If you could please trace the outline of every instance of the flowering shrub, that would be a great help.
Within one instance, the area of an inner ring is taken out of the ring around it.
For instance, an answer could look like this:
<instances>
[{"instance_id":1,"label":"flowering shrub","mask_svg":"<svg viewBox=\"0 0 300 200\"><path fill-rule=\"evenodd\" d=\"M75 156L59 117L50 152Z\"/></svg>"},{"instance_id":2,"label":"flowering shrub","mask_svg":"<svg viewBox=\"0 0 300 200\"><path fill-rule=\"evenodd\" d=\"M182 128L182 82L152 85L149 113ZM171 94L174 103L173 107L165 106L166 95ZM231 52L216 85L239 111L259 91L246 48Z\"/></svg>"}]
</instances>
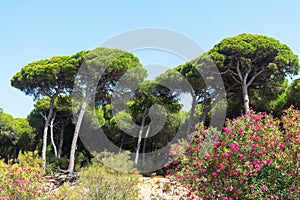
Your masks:
<instances>
[{"instance_id":1,"label":"flowering shrub","mask_svg":"<svg viewBox=\"0 0 300 200\"><path fill-rule=\"evenodd\" d=\"M23 154L19 154L18 164L10 165L5 164L3 161L0 161L0 178L1 182L0 187L0 200L7 200L11 199L18 200L49 199L64 199L65 195L56 191L54 185L47 180L44 176L45 171L39 167L40 160L37 156L37 152L27 152Z\"/></svg>"},{"instance_id":2,"label":"flowering shrub","mask_svg":"<svg viewBox=\"0 0 300 200\"><path fill-rule=\"evenodd\" d=\"M299 112L289 108L281 121L271 116L264 113L257 113L251 112L232 120L227 119L222 133L219 133L211 128L206 128L201 124L198 125L197 130L190 135L188 141L182 141L172 146L170 154L173 155L175 160L167 171L171 176L171 178L185 184L190 190L188 196L191 200L196 196L205 197L208 199L220 198L225 200L228 199L300 199L299 170L299 132L300 116Z\"/></svg>"},{"instance_id":3,"label":"flowering shrub","mask_svg":"<svg viewBox=\"0 0 300 200\"><path fill-rule=\"evenodd\" d=\"M284 139L285 141L285 149L286 153L288 156L288 160L285 166L291 173L295 174L299 174L300 166L300 161L299 163L300 155L300 110L296 110L292 107L288 109L284 112L284 113L281 120L283 128L285 131Z\"/></svg>"},{"instance_id":4,"label":"flowering shrub","mask_svg":"<svg viewBox=\"0 0 300 200\"><path fill-rule=\"evenodd\" d=\"M55 189L54 185L52 184L43 176L44 170L30 167L20 167L16 165L6 167L6 173L4 177L2 177L0 189L0 199L18 199L22 200L27 199L63 199L65 195L58 194L54 191Z\"/></svg>"}]
</instances>

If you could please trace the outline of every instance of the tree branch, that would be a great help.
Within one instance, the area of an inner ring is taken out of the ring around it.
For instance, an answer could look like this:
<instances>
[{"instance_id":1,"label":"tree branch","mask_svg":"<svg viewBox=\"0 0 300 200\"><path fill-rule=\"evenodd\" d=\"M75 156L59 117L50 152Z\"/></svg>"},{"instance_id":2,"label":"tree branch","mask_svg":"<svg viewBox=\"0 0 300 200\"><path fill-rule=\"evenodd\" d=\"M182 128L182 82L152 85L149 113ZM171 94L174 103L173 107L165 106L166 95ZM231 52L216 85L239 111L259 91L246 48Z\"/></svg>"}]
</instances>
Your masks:
<instances>
[{"instance_id":1,"label":"tree branch","mask_svg":"<svg viewBox=\"0 0 300 200\"><path fill-rule=\"evenodd\" d=\"M241 82L243 82L244 78L243 80L242 74L240 70L240 68L239 59L237 62L237 69L238 75L239 77Z\"/></svg>"},{"instance_id":2,"label":"tree branch","mask_svg":"<svg viewBox=\"0 0 300 200\"><path fill-rule=\"evenodd\" d=\"M260 70L257 74L255 70L255 73L251 78L247 84L247 88L248 87L252 84L256 77L257 77L265 70L264 69Z\"/></svg>"}]
</instances>

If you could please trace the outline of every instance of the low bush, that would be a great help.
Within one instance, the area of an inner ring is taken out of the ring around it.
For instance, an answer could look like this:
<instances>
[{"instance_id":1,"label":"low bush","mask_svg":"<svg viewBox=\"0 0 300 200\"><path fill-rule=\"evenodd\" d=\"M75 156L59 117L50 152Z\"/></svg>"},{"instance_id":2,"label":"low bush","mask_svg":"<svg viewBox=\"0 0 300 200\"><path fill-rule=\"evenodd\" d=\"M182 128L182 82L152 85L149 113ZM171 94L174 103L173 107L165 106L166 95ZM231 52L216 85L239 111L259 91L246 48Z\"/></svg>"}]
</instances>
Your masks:
<instances>
[{"instance_id":1,"label":"low bush","mask_svg":"<svg viewBox=\"0 0 300 200\"><path fill-rule=\"evenodd\" d=\"M73 188L68 188L68 195L67 199L94 199L117 200L136 200L138 192L136 185L138 180L138 176L127 173L132 170L133 164L129 159L129 155L127 152L120 154L113 154L106 152L96 155L97 159L93 159L91 165L82 169L79 174L80 174L80 185Z\"/></svg>"}]
</instances>

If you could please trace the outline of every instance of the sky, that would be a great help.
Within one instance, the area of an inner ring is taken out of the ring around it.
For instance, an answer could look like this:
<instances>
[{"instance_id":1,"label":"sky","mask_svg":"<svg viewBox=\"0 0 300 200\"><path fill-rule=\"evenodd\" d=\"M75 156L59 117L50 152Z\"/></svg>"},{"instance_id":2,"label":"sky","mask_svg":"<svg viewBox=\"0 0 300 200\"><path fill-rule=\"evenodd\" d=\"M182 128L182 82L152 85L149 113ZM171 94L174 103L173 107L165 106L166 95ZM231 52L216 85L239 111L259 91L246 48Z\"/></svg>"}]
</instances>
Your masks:
<instances>
[{"instance_id":1,"label":"sky","mask_svg":"<svg viewBox=\"0 0 300 200\"><path fill-rule=\"evenodd\" d=\"M120 33L140 28L153 27L172 30L187 36L198 44L206 51L225 38L234 36L243 33L263 34L275 38L288 45L296 55L300 55L300 1L296 0L277 1L279 0L267 1L257 0L247 1L233 0L221 1L213 0L209 1L199 0L180 1L160 0L145 1L139 0L131 0L123 1L119 0L101 1L66 0L36 1L31 0L23 1L0 1L0 89L1 93L0 106L5 112L11 114L15 117L26 117L33 108L33 98L10 86L10 79L24 66L31 62L59 55L71 55L79 51L93 49L103 42ZM174 67L185 62L181 58L163 53L147 51L147 52L136 52L142 63L158 63L164 66Z\"/></svg>"}]
</instances>

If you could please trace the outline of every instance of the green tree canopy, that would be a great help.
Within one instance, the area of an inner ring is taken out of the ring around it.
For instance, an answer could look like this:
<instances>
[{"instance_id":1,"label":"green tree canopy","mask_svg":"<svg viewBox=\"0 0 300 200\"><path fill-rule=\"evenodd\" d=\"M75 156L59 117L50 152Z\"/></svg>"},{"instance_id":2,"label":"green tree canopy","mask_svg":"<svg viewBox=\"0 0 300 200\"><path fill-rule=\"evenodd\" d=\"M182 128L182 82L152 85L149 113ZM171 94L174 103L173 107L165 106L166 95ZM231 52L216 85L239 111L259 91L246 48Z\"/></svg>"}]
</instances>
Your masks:
<instances>
[{"instance_id":1,"label":"green tree canopy","mask_svg":"<svg viewBox=\"0 0 300 200\"><path fill-rule=\"evenodd\" d=\"M222 75L227 91L232 91L234 90L241 91L243 98L244 108L245 112L249 111L249 89L261 89L265 91L279 87L283 84L286 76L292 76L297 74L299 69L299 62L298 58L290 49L287 45L281 43L277 40L266 36L253 34L240 34L240 35L224 39L213 47L209 52L209 54L216 63Z\"/></svg>"},{"instance_id":2,"label":"green tree canopy","mask_svg":"<svg viewBox=\"0 0 300 200\"><path fill-rule=\"evenodd\" d=\"M300 78L295 80L294 80L288 88L287 95L287 106L289 107L291 105L296 106L294 107L300 108Z\"/></svg>"}]
</instances>

